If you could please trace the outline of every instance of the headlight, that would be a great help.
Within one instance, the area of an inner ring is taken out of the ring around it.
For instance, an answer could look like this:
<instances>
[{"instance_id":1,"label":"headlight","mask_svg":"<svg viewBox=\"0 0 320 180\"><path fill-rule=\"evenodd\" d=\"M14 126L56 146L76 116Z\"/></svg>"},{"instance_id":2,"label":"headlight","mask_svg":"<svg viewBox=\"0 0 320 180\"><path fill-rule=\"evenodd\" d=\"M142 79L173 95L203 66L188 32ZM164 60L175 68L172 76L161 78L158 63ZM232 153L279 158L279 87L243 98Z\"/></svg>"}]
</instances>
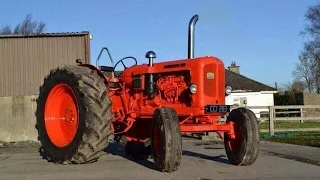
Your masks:
<instances>
[{"instance_id":1,"label":"headlight","mask_svg":"<svg viewBox=\"0 0 320 180\"><path fill-rule=\"evenodd\" d=\"M230 86L226 86L225 90L226 92L225 91L226 95L230 95L232 91L232 88Z\"/></svg>"},{"instance_id":2,"label":"headlight","mask_svg":"<svg viewBox=\"0 0 320 180\"><path fill-rule=\"evenodd\" d=\"M197 86L195 84L191 84L189 87L190 91L192 94L196 93L197 89Z\"/></svg>"}]
</instances>

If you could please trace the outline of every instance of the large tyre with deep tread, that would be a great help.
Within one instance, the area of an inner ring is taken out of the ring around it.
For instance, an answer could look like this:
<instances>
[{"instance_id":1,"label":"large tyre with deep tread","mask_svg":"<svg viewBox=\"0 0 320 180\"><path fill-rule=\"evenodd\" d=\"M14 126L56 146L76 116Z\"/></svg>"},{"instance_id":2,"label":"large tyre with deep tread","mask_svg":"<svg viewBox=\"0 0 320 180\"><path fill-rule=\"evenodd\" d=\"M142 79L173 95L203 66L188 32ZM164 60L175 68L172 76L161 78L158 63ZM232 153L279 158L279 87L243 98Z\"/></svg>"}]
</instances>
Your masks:
<instances>
[{"instance_id":1,"label":"large tyre with deep tread","mask_svg":"<svg viewBox=\"0 0 320 180\"><path fill-rule=\"evenodd\" d=\"M96 71L86 67L69 65L52 70L48 76L44 80L43 84L40 88L39 96L37 100L36 119L36 126L38 133L38 139L41 143L43 153L49 162L68 164L81 164L95 161L100 157L104 150L108 145L108 138L112 131L110 126L113 116L111 109L111 102L108 95L108 88L105 86L104 79L98 75Z\"/></svg>"},{"instance_id":2,"label":"large tyre with deep tread","mask_svg":"<svg viewBox=\"0 0 320 180\"><path fill-rule=\"evenodd\" d=\"M231 138L226 132L224 136L224 141L225 149L227 156L232 165L236 165L247 166L253 164L256 160L258 156L259 150L259 144L260 142L259 137L260 131L257 119L255 115L251 110L244 108L239 108L231 111L228 116L226 122L230 122L230 121L234 122L235 139Z\"/></svg>"},{"instance_id":3,"label":"large tyre with deep tread","mask_svg":"<svg viewBox=\"0 0 320 180\"><path fill-rule=\"evenodd\" d=\"M182 154L182 139L179 121L176 111L174 109L166 107L162 107L156 109L153 116L152 126L151 141L151 153L153 157L155 166L156 169L162 172L171 172L175 171L179 168L181 160Z\"/></svg>"}]
</instances>

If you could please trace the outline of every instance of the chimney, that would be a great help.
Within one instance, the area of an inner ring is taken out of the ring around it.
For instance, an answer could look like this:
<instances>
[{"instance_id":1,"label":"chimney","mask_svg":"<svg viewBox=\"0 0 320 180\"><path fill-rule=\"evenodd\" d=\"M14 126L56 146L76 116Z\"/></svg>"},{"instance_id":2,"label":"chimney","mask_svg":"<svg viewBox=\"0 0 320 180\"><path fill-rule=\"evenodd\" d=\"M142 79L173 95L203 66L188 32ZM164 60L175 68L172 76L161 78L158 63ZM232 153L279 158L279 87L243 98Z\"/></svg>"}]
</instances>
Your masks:
<instances>
[{"instance_id":1,"label":"chimney","mask_svg":"<svg viewBox=\"0 0 320 180\"><path fill-rule=\"evenodd\" d=\"M232 65L228 67L229 70L238 74L240 74L240 70L239 67L241 66L237 66L235 62L234 61L230 64Z\"/></svg>"}]
</instances>

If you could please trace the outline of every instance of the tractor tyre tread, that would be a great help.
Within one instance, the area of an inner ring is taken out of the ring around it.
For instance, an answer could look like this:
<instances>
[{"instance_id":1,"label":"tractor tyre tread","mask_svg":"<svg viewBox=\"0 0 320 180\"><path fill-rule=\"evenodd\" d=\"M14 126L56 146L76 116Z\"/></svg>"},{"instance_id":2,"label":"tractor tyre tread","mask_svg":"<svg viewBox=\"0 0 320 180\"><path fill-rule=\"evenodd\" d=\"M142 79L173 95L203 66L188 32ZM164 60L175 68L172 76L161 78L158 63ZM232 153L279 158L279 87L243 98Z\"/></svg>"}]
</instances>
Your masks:
<instances>
[{"instance_id":1,"label":"tractor tyre tread","mask_svg":"<svg viewBox=\"0 0 320 180\"><path fill-rule=\"evenodd\" d=\"M151 136L152 138L151 149L152 155L154 160L156 169L162 172L172 172L177 170L180 164L182 153L182 138L180 129L179 122L176 112L172 108L164 107L156 109L154 113L154 117L152 125L152 129L157 125L163 125L163 131L159 133L161 134L160 137L162 144L161 151L161 155L157 156L153 148L153 132Z\"/></svg>"},{"instance_id":2,"label":"tractor tyre tread","mask_svg":"<svg viewBox=\"0 0 320 180\"><path fill-rule=\"evenodd\" d=\"M113 118L113 115L111 111L111 102L108 96L108 89L105 84L103 78L98 75L96 70L93 70L87 67L80 66L68 65L69 66L58 67L57 69L50 71L49 75L45 77L43 84L39 89L40 93L37 99L37 109L35 114L37 119L36 126L38 133L38 139L41 143L42 155L49 161L58 164L80 164L94 162L103 154L103 150L108 146L108 141L109 135L113 132L110 126ZM61 81L68 83L75 93L78 101L79 123L76 135L72 141L66 147L60 148L54 145L50 140L46 132L44 124L44 114L46 98L50 90L56 83Z\"/></svg>"},{"instance_id":3,"label":"tractor tyre tread","mask_svg":"<svg viewBox=\"0 0 320 180\"><path fill-rule=\"evenodd\" d=\"M236 165L247 166L253 164L256 160L258 156L259 150L259 132L260 132L257 119L255 115L251 110L244 108L237 108L230 112L229 116L228 114L227 122L232 121L236 121L238 125L239 125L242 132L242 136L246 136L242 139L240 143L240 148L237 152L233 152L229 147L228 144L228 140L229 138L226 132L225 134L224 143L227 156L232 165Z\"/></svg>"},{"instance_id":4,"label":"tractor tyre tread","mask_svg":"<svg viewBox=\"0 0 320 180\"><path fill-rule=\"evenodd\" d=\"M259 152L259 148L258 148L260 144L259 135L260 137L260 130L259 126L258 121L255 115L251 110L243 108L243 112L246 114L247 118L251 120L252 121L249 121L252 133L252 138L249 145L248 144L249 153L249 157L251 158L246 158L243 163L242 166L247 166L253 164L256 160L258 156Z\"/></svg>"},{"instance_id":5,"label":"tractor tyre tread","mask_svg":"<svg viewBox=\"0 0 320 180\"><path fill-rule=\"evenodd\" d=\"M171 123L171 129L173 132L171 133L175 135L175 137L173 139L173 149L176 149L176 153L175 158L172 159L172 164L174 164L173 171L176 171L180 165L182 156L182 135L179 123L179 119L176 112L173 108L167 108L169 113L170 118L172 122Z\"/></svg>"}]
</instances>

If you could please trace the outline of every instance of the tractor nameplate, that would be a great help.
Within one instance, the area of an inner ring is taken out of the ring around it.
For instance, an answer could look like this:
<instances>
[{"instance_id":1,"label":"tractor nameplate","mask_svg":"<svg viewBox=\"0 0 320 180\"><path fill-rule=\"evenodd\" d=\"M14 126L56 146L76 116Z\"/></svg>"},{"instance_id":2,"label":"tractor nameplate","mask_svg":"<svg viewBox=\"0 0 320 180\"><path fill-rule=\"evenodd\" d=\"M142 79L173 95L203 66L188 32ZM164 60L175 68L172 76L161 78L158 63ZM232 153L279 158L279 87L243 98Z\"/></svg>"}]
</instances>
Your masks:
<instances>
[{"instance_id":1,"label":"tractor nameplate","mask_svg":"<svg viewBox=\"0 0 320 180\"><path fill-rule=\"evenodd\" d=\"M225 113L230 112L230 105L206 105L205 108L205 113Z\"/></svg>"},{"instance_id":2,"label":"tractor nameplate","mask_svg":"<svg viewBox=\"0 0 320 180\"><path fill-rule=\"evenodd\" d=\"M214 79L214 73L212 72L207 72L207 79Z\"/></svg>"}]
</instances>

